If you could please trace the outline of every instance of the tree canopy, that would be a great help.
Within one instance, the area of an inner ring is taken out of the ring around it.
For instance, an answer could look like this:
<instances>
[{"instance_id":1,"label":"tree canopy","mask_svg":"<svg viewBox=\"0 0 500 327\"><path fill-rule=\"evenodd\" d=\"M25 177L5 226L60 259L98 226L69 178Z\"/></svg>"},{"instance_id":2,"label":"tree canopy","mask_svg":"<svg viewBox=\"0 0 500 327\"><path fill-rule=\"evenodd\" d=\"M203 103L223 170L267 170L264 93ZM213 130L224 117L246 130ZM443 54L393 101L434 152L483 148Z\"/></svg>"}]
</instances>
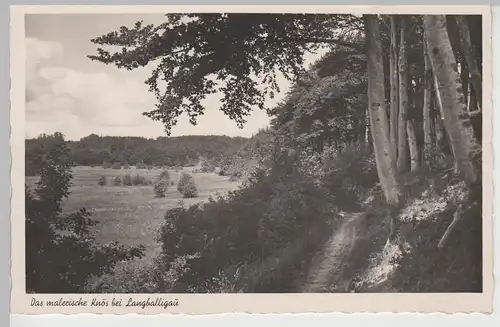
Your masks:
<instances>
[{"instance_id":1,"label":"tree canopy","mask_svg":"<svg viewBox=\"0 0 500 327\"><path fill-rule=\"evenodd\" d=\"M117 31L92 39L93 43L100 45L95 55L89 55L90 59L130 70L151 64L156 65L150 78L145 82L156 96L158 102L155 109L144 113L148 117L163 123L168 135L182 113L186 113L192 124L196 124L197 118L205 109L202 102L209 94L222 93L221 110L242 127L253 108L265 109L265 100L280 91L277 81L277 70L289 80L295 80L304 73L304 54L315 51L322 45L337 45L348 46L362 53L364 48L350 41L350 36L363 30L361 18L352 15L296 14L207 13L203 14L167 14L165 23L144 26L140 20L133 28L122 27ZM110 46L121 47L121 51L111 52L105 49Z\"/></svg>"}]
</instances>

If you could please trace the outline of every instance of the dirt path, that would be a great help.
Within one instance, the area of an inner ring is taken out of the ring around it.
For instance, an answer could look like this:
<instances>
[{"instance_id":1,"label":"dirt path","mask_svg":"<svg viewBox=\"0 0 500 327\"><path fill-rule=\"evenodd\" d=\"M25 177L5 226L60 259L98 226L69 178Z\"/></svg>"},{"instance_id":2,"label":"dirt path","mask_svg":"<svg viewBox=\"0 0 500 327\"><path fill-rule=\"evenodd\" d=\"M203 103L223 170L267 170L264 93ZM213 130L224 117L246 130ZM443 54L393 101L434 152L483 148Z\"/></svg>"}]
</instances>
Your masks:
<instances>
[{"instance_id":1,"label":"dirt path","mask_svg":"<svg viewBox=\"0 0 500 327\"><path fill-rule=\"evenodd\" d=\"M307 293L336 292L347 292L348 283L340 284L340 277L345 260L348 256L354 245L356 237L356 221L361 215L361 213L345 213L345 220L338 229L326 243L324 249L313 259L311 267L305 283L302 292Z\"/></svg>"}]
</instances>

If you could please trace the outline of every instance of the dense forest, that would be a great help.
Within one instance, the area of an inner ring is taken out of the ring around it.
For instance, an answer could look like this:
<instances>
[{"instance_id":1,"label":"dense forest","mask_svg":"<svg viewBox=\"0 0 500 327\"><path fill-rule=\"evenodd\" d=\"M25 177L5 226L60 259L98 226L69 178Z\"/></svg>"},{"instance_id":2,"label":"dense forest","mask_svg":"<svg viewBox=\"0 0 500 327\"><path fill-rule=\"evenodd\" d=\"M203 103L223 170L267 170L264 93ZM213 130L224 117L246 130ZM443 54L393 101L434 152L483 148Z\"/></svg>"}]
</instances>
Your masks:
<instances>
[{"instance_id":1,"label":"dense forest","mask_svg":"<svg viewBox=\"0 0 500 327\"><path fill-rule=\"evenodd\" d=\"M122 165L171 166L187 166L197 164L201 157L210 160L216 159L234 152L240 148L248 139L240 137L214 136L197 136L159 137L155 139L149 139L141 137L100 136L92 134L77 141L68 142L70 155L75 165L88 166L112 165L117 162ZM37 138L26 140L26 175L34 175L39 173L41 162L47 146L51 141L53 135L41 135Z\"/></svg>"},{"instance_id":2,"label":"dense forest","mask_svg":"<svg viewBox=\"0 0 500 327\"><path fill-rule=\"evenodd\" d=\"M193 120L204 111L202 101L208 93L222 92L221 110L242 127L249 112L255 107L267 110L272 119L271 127L251 140L232 156L232 167L252 166L242 188L203 204L167 210L160 233L161 253L149 266L121 268L113 273L104 274L83 288L88 292L298 292L312 289L308 275L316 254L323 251L330 236L342 230L353 230L338 270L314 292L478 292L482 291L481 133L482 101L482 16L410 15L214 14L167 14L165 24L143 26L141 22L91 40L100 47L90 59L122 68L132 69L159 62L148 83L158 99L157 108L145 115L164 124L168 131L174 128L179 116L185 112ZM283 102L273 108L265 108L264 100L278 92L277 70L294 83ZM307 70L303 68L304 54L315 51L326 46L329 52ZM377 266L385 263L396 267L384 276L377 275ZM108 52L114 46L123 47L122 52ZM348 221L344 212L357 213ZM134 284L122 283L133 278Z\"/></svg>"}]
</instances>

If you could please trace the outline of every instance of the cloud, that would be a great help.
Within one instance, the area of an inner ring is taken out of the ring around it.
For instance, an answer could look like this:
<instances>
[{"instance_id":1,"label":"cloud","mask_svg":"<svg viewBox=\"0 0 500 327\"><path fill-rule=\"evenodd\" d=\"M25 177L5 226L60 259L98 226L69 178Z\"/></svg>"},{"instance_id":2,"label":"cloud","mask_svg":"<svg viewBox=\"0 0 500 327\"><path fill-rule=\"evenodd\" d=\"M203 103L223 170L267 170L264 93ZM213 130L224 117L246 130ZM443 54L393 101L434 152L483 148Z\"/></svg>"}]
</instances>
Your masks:
<instances>
[{"instance_id":1,"label":"cloud","mask_svg":"<svg viewBox=\"0 0 500 327\"><path fill-rule=\"evenodd\" d=\"M31 37L26 42L27 52L26 75L26 137L35 137L42 133L62 132L69 139L78 139L89 134L155 137L165 135L163 125L143 116L142 112L153 110L156 100L143 81L145 72L130 71L124 74L104 66L99 66L99 71L90 71L88 66L84 68L75 63L74 59L84 55L80 49L72 46L80 41L68 37L63 43L47 41ZM217 135L224 134L232 136L250 136L269 123L269 118L263 111L255 110L248 117L244 129L239 129L234 121L232 121L219 110L220 104L218 95L211 95L205 100L206 112L199 117L197 126L191 125L186 115L182 115L172 131L173 136L192 134L205 135L210 134ZM282 92L274 99L267 101L267 106L272 106L282 99L290 83L280 76L278 83ZM310 63L318 58L319 54L306 56L306 62Z\"/></svg>"},{"instance_id":2,"label":"cloud","mask_svg":"<svg viewBox=\"0 0 500 327\"><path fill-rule=\"evenodd\" d=\"M154 96L148 91L147 86L138 80L128 79L117 79L107 74L80 71L63 66L64 50L60 43L44 41L34 38L27 38L26 90L26 116L29 137L35 136L42 132L49 133L59 130L71 138L83 137L86 132L107 134L109 129L132 127L153 127L152 122L141 113L153 109L155 101Z\"/></svg>"}]
</instances>

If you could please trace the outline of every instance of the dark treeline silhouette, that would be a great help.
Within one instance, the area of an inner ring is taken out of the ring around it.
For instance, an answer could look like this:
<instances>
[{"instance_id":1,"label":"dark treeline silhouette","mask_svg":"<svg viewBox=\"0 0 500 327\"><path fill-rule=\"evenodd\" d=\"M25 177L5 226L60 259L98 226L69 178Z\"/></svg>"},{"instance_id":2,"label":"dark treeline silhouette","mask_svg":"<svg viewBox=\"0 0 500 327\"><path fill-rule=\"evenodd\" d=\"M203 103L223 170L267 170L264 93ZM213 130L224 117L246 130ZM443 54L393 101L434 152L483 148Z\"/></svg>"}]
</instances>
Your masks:
<instances>
[{"instance_id":1,"label":"dark treeline silhouette","mask_svg":"<svg viewBox=\"0 0 500 327\"><path fill-rule=\"evenodd\" d=\"M68 145L72 159L75 165L90 166L99 166L105 163L111 164L116 163L134 165L140 164L160 166L184 166L196 163L200 157L215 159L225 154L235 152L248 140L242 137L215 136L198 136L194 135L174 137L159 137L155 139L149 139L141 137L98 136L94 133L77 141L69 141ZM54 136L42 134L38 138L26 140L26 175L37 175L41 162L48 146Z\"/></svg>"}]
</instances>

